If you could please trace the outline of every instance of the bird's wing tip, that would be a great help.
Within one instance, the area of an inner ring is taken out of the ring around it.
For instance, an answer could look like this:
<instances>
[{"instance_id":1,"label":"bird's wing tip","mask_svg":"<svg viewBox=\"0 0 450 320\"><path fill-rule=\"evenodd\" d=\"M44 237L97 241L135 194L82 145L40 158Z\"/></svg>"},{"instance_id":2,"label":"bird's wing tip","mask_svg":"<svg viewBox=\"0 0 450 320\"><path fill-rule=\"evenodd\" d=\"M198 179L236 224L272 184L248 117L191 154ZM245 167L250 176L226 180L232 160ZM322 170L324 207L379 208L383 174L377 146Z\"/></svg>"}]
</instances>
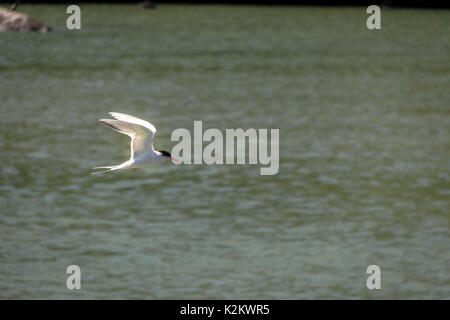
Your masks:
<instances>
[{"instance_id":1,"label":"bird's wing tip","mask_svg":"<svg viewBox=\"0 0 450 320\"><path fill-rule=\"evenodd\" d=\"M123 113L117 112L108 112L108 114L114 117L117 116L123 115L128 116L128 115Z\"/></svg>"}]
</instances>

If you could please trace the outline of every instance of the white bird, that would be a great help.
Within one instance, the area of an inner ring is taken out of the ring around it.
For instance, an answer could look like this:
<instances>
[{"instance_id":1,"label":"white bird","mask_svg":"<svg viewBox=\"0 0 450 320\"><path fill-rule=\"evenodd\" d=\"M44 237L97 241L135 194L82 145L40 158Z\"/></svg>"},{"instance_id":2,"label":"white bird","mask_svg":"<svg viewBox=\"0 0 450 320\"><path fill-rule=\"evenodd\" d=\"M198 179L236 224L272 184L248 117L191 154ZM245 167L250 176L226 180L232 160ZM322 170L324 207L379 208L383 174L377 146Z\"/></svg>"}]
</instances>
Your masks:
<instances>
[{"instance_id":1,"label":"white bird","mask_svg":"<svg viewBox=\"0 0 450 320\"><path fill-rule=\"evenodd\" d=\"M115 130L131 137L131 156L129 160L119 165L113 166L94 167L93 169L108 169L108 170L91 173L96 174L112 171L142 167L154 162L165 160L170 160L177 161L176 159L172 158L170 153L164 150L158 151L154 149L154 137L156 133L156 128L149 122L127 114L115 112L108 112L114 119L99 119L99 122L106 124Z\"/></svg>"}]
</instances>

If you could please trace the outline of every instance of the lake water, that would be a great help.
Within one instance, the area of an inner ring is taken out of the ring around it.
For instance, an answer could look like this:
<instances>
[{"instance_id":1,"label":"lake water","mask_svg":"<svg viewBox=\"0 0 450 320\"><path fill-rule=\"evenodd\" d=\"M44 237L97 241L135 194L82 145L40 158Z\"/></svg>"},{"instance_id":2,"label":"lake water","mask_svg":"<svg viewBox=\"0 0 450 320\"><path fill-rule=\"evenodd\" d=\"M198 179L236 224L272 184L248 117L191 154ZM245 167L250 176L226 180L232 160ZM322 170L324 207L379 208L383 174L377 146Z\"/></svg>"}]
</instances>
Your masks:
<instances>
[{"instance_id":1,"label":"lake water","mask_svg":"<svg viewBox=\"0 0 450 320\"><path fill-rule=\"evenodd\" d=\"M0 33L0 297L10 299L114 299L125 298L150 299L396 299L427 298L450 299L449 251L450 169L450 11L382 9L382 30L368 31L365 8L261 7L160 5L157 10L142 10L133 6L81 5L82 31L67 31L65 5L22 5L18 9L54 27L50 34ZM170 141L171 132L177 128L193 129L193 120L203 120L203 128L280 128L280 167L278 175L260 176L259 165L175 165L166 162L146 168L91 177L91 166L118 164L129 158L129 139L96 122L110 111L126 112L151 121L158 129L156 148L170 150L177 143ZM81 291L66 289L66 268L73 263L81 268ZM381 267L381 290L366 289L367 267L374 264Z\"/></svg>"}]
</instances>

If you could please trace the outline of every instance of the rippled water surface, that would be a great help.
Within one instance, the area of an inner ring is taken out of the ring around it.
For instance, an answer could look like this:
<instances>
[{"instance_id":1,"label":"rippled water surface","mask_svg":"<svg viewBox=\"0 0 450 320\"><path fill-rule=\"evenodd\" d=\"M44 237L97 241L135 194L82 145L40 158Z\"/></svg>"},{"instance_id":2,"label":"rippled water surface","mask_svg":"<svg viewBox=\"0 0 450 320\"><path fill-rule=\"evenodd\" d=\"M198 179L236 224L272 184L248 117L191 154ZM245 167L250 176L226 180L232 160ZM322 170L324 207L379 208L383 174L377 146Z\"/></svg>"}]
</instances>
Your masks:
<instances>
[{"instance_id":1,"label":"rippled water surface","mask_svg":"<svg viewBox=\"0 0 450 320\"><path fill-rule=\"evenodd\" d=\"M133 6L82 5L82 31L67 31L65 6L20 6L20 10L54 27L49 34L0 33L0 297L41 299L118 298L160 299L185 298L349 299L370 298L450 298L449 253L450 157L450 82L450 11L382 9L382 30L367 31L365 8L251 7L227 6L159 6L157 10L141 10ZM177 128L193 129L193 120L202 120L204 128L280 128L280 170L276 176L259 176L259 165L174 165L169 163L101 176L90 176L92 166L120 163L129 157L128 138L95 122L110 111L126 112L150 120L158 129L156 146L171 151L170 133ZM66 289L66 268L73 263L82 269L82 290L76 292ZM371 291L366 288L366 267L372 264L381 266L383 289Z\"/></svg>"}]
</instances>

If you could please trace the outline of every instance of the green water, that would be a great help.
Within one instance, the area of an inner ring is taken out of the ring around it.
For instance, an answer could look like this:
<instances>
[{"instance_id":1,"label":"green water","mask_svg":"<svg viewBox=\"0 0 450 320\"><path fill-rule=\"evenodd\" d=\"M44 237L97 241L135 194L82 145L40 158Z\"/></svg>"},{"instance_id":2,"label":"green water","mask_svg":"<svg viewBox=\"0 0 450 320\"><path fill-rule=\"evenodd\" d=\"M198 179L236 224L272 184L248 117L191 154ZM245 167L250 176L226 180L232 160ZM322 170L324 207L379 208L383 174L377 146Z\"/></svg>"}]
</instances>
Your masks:
<instances>
[{"instance_id":1,"label":"green water","mask_svg":"<svg viewBox=\"0 0 450 320\"><path fill-rule=\"evenodd\" d=\"M141 10L133 6L82 5L82 31L67 31L65 6L19 6L20 10L54 27L49 34L0 33L0 298L54 298L77 299L107 298L172 299L234 298L265 299L371 299L450 298L449 252L450 166L450 75L450 11L382 9L382 30L367 30L365 8L256 7L160 5L157 10ZM258 165L174 165L169 163L102 176L90 176L92 166L122 163L129 158L128 138L95 122L112 110L128 113L150 120L158 129L156 146L169 151L174 144L169 138L175 128L193 129L193 120L203 120L203 128L280 128L280 170L276 176L260 176ZM66 289L66 267L72 264L80 266L82 274L80 292ZM366 289L366 267L375 263L381 267L381 290Z\"/></svg>"}]
</instances>

